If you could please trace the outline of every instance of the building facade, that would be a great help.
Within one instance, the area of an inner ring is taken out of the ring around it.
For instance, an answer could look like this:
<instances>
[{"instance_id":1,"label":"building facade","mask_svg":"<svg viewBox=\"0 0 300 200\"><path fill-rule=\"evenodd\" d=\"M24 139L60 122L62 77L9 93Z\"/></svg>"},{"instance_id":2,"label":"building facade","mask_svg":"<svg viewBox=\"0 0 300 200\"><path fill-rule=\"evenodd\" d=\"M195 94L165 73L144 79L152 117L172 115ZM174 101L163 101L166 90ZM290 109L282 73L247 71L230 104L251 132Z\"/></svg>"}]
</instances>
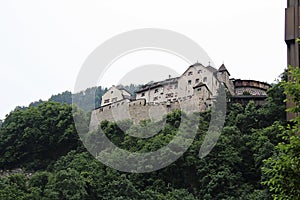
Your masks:
<instances>
[{"instance_id":1,"label":"building facade","mask_svg":"<svg viewBox=\"0 0 300 200\"><path fill-rule=\"evenodd\" d=\"M223 63L223 65L218 70L210 66L206 67L199 63L195 63L187 68L185 72L179 77L166 79L166 80L144 85L140 90L136 91L136 99L144 99L148 102L160 103L161 102L170 102L179 100L188 97L194 96L196 93L199 94L199 90L207 90L207 96L203 96L204 101L209 101L216 97L219 84L224 84L233 95L233 84L229 77L230 75Z\"/></svg>"},{"instance_id":2,"label":"building facade","mask_svg":"<svg viewBox=\"0 0 300 200\"><path fill-rule=\"evenodd\" d=\"M243 105L247 105L250 101L254 101L256 105L263 105L267 96L267 90L272 87L271 86L270 84L258 81L252 80L251 80L232 79L232 81L234 85L234 94L231 98L232 102L236 103L240 103Z\"/></svg>"},{"instance_id":3,"label":"building facade","mask_svg":"<svg viewBox=\"0 0 300 200\"><path fill-rule=\"evenodd\" d=\"M121 86L115 86L113 85L102 97L101 103L101 107L109 105L126 99L128 100L132 100L133 98L131 94L125 89Z\"/></svg>"},{"instance_id":4,"label":"building facade","mask_svg":"<svg viewBox=\"0 0 300 200\"><path fill-rule=\"evenodd\" d=\"M218 94L218 89L221 84L226 88L228 94L230 94L232 102L237 102L246 105L251 99L258 105L262 105L266 97L266 91L271 87L269 84L252 80L230 79L230 74L223 63L218 70L210 66L205 66L199 63L195 63L187 68L185 72L180 77L171 78L161 81L148 83L141 87L136 93L136 99L127 91L120 86L112 86L102 97L101 107L92 111L90 130L95 130L102 120L117 121L121 121L126 119L130 119L137 124L140 120L151 119L155 121L162 119L162 116L173 110L180 109L187 113L206 111L212 105Z\"/></svg>"}]
</instances>

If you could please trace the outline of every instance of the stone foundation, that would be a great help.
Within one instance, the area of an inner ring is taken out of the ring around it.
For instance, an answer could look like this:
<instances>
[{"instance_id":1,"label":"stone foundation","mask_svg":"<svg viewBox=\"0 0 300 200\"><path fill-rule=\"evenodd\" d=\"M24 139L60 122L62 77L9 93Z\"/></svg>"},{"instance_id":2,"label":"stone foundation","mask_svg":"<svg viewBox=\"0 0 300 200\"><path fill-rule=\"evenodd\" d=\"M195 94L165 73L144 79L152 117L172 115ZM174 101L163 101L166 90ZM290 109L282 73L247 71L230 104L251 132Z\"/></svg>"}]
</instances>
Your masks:
<instances>
[{"instance_id":1,"label":"stone foundation","mask_svg":"<svg viewBox=\"0 0 300 200\"><path fill-rule=\"evenodd\" d=\"M128 119L132 120L134 124L138 123L142 120L150 119L156 121L161 120L163 116L172 111L177 110L181 110L186 113L199 112L205 111L211 103L209 99L204 101L202 97L198 95L195 95L177 99L174 101L157 103L151 102L147 104L145 99L138 99L133 101L125 100L120 101L113 104L109 105L96 109L92 111L90 124L89 129L92 130L96 130L98 126L102 121L106 120L115 122L124 120Z\"/></svg>"}]
</instances>

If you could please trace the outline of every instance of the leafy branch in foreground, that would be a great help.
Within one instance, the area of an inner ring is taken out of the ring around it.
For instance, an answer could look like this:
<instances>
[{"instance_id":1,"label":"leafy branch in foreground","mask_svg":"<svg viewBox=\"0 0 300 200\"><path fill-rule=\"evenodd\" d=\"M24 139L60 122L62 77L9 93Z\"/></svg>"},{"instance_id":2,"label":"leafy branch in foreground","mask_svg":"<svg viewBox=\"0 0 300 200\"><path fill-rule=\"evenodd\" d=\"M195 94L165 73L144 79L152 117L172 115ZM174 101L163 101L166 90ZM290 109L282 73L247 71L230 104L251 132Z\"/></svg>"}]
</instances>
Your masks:
<instances>
[{"instance_id":1,"label":"leafy branch in foreground","mask_svg":"<svg viewBox=\"0 0 300 200\"><path fill-rule=\"evenodd\" d=\"M284 81L281 83L284 88L284 92L288 97L286 101L290 101L293 102L292 107L287 109L287 112L295 113L296 117L292 119L290 124L285 127L281 128L283 132L283 138L284 142L279 143L276 147L277 153L272 157L266 160L265 161L265 167L262 168L263 171L268 178L268 180L262 183L268 186L273 198L277 200L286 199L300 199L300 177L299 179L300 171L300 135L299 137L300 129L300 118L299 114L300 110L300 68L296 68L289 66L288 70L289 74L289 81Z\"/></svg>"}]
</instances>

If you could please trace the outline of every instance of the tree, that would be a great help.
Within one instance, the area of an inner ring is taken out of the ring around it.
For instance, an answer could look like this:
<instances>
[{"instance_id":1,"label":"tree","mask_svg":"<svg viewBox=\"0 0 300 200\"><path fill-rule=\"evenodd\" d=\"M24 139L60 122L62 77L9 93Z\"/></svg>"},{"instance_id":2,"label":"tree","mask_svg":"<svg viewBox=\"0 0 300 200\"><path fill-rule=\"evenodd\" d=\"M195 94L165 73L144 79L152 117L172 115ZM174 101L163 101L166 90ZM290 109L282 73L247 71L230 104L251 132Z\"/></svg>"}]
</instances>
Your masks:
<instances>
[{"instance_id":1,"label":"tree","mask_svg":"<svg viewBox=\"0 0 300 200\"><path fill-rule=\"evenodd\" d=\"M49 178L49 182L46 187L45 192L45 196L50 199L55 199L70 200L68 199L77 200L84 199L87 197L87 193L85 189L86 183L84 179L80 174L80 173L73 169L68 169L66 170L61 170L55 173L54 175Z\"/></svg>"},{"instance_id":2,"label":"tree","mask_svg":"<svg viewBox=\"0 0 300 200\"><path fill-rule=\"evenodd\" d=\"M49 164L67 153L71 150L78 149L82 145L77 134L73 120L72 109L70 105L53 102L46 102L34 107L30 107L26 109L19 109L10 113L5 120L0 131L0 168L5 169L10 169L19 167L23 167L29 169L45 169Z\"/></svg>"},{"instance_id":3,"label":"tree","mask_svg":"<svg viewBox=\"0 0 300 200\"><path fill-rule=\"evenodd\" d=\"M19 174L15 174L5 178L0 178L0 199L12 200L17 199L26 199L26 177L23 175Z\"/></svg>"},{"instance_id":4,"label":"tree","mask_svg":"<svg viewBox=\"0 0 300 200\"><path fill-rule=\"evenodd\" d=\"M300 115L298 114L295 118L291 120L291 124L287 125L286 127L282 127L283 135L283 140L285 141L279 143L276 147L277 151L274 156L270 158L265 161L265 166L262 170L269 179L263 183L268 186L271 193L274 199L300 199L300 181L299 177L300 171L300 159L299 155L300 149ZM300 113L300 69L289 66L288 70L290 77L290 81L283 81L282 84L285 94L289 97L286 101L292 101L295 105L286 111L293 113Z\"/></svg>"}]
</instances>

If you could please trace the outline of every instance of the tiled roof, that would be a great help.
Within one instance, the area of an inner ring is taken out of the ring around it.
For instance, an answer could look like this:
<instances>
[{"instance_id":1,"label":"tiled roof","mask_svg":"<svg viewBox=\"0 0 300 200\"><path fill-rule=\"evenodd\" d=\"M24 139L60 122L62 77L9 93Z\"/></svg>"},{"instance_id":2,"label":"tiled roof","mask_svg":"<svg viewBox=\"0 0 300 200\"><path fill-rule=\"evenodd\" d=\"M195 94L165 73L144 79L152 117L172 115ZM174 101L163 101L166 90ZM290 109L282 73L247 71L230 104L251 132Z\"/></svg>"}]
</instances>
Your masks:
<instances>
[{"instance_id":1,"label":"tiled roof","mask_svg":"<svg viewBox=\"0 0 300 200\"><path fill-rule=\"evenodd\" d=\"M217 70L217 69L209 65L206 67L209 71L214 72L218 71Z\"/></svg>"},{"instance_id":2,"label":"tiled roof","mask_svg":"<svg viewBox=\"0 0 300 200\"><path fill-rule=\"evenodd\" d=\"M179 77L175 77L173 78L167 79L162 81L154 82L153 83L144 85L141 89L137 90L136 93L138 93L151 89L161 86L171 83L178 82Z\"/></svg>"},{"instance_id":3,"label":"tiled roof","mask_svg":"<svg viewBox=\"0 0 300 200\"><path fill-rule=\"evenodd\" d=\"M227 69L223 63L218 70L220 72L226 71L229 75L230 77L230 74L228 70Z\"/></svg>"},{"instance_id":4,"label":"tiled roof","mask_svg":"<svg viewBox=\"0 0 300 200\"><path fill-rule=\"evenodd\" d=\"M206 86L206 84L202 82L200 82L193 87L194 88L201 87L202 86Z\"/></svg>"}]
</instances>

